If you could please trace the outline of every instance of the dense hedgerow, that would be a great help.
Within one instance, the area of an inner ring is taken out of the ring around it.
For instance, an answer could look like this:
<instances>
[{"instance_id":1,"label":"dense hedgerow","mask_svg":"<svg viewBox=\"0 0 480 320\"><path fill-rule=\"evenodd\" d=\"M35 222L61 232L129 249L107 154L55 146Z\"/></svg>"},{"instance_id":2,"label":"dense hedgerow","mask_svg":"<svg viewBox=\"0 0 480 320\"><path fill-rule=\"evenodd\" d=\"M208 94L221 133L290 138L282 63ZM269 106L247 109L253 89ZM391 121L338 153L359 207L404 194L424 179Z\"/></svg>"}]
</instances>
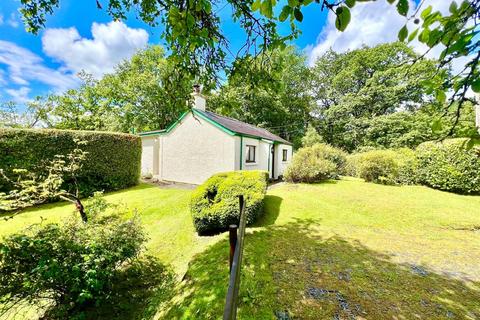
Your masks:
<instances>
[{"instance_id":1,"label":"dense hedgerow","mask_svg":"<svg viewBox=\"0 0 480 320\"><path fill-rule=\"evenodd\" d=\"M421 183L428 186L442 190L463 193L480 193L480 148L466 149L466 139L453 139L447 140L442 143L429 142L421 144L416 151L418 162L418 177Z\"/></svg>"},{"instance_id":2,"label":"dense hedgerow","mask_svg":"<svg viewBox=\"0 0 480 320\"><path fill-rule=\"evenodd\" d=\"M443 142L428 142L421 144L415 151L407 148L398 149L374 150L350 155L347 157L346 174L362 178L371 182L391 184L420 184L442 190L460 193L480 193L480 152L479 148L466 149L466 139L450 139Z\"/></svg>"},{"instance_id":3,"label":"dense hedgerow","mask_svg":"<svg viewBox=\"0 0 480 320\"><path fill-rule=\"evenodd\" d=\"M215 174L193 192L191 200L191 209L194 225L198 233L202 233L218 231L227 229L230 224L238 224L239 220L239 203L238 196L243 194L246 204L245 212L247 219L247 224L253 223L263 211L263 201L267 187L268 173L263 171L235 171L230 172Z\"/></svg>"},{"instance_id":4,"label":"dense hedgerow","mask_svg":"<svg viewBox=\"0 0 480 320\"><path fill-rule=\"evenodd\" d=\"M328 179L334 179L344 172L346 164L346 154L342 151L327 144L320 143L309 147L305 147L300 149L295 153L291 163L287 168L284 175L285 180L289 182L300 182L313 183Z\"/></svg>"},{"instance_id":5,"label":"dense hedgerow","mask_svg":"<svg viewBox=\"0 0 480 320\"><path fill-rule=\"evenodd\" d=\"M120 189L137 184L140 176L141 142L139 137L127 134L87 131L55 130L9 129L0 129L0 167L8 177L15 179L13 169L25 169L40 175L45 174L46 164L53 159L55 155L65 155L71 152L75 147L75 140L86 141L86 145L82 148L89 153L77 177L80 194L84 196L89 195L98 190L113 190ZM4 181L0 181L0 192L7 192L13 187ZM68 190L73 182L66 179L64 188Z\"/></svg>"}]
</instances>

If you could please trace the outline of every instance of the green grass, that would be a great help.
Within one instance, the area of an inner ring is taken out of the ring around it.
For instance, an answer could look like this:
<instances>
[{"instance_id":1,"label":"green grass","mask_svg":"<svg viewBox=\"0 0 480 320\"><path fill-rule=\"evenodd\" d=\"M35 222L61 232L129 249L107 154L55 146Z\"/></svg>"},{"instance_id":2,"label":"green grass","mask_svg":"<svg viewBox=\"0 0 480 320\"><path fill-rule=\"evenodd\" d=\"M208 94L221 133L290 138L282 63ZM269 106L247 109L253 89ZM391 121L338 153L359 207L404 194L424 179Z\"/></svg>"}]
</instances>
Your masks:
<instances>
[{"instance_id":1,"label":"green grass","mask_svg":"<svg viewBox=\"0 0 480 320\"><path fill-rule=\"evenodd\" d=\"M352 178L315 185L280 185L269 191L265 200L265 215L247 233L239 305L239 319L273 319L287 315L293 319L426 319L480 319L480 197L456 195L417 186L396 187L370 184ZM153 313L156 319L215 319L221 317L228 281L228 246L225 234L209 237L200 237L195 234L188 208L190 190L164 190L148 185L141 186L107 195L108 201L121 201L130 207L138 208L149 235L148 251L165 263L171 264L178 275L177 285L173 289L169 300L156 306ZM73 210L59 203L36 208L0 224L0 234L8 234L31 222L38 221L40 216L53 221Z\"/></svg>"}]
</instances>

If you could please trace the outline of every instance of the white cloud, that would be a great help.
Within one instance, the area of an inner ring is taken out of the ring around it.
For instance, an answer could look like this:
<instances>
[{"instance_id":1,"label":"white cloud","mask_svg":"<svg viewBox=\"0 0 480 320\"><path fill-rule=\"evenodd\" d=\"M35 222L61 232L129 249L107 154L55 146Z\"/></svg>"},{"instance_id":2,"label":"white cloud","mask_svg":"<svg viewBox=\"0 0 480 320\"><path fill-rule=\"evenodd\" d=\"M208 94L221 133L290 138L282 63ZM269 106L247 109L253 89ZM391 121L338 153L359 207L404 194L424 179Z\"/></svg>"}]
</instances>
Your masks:
<instances>
[{"instance_id":1,"label":"white cloud","mask_svg":"<svg viewBox=\"0 0 480 320\"><path fill-rule=\"evenodd\" d=\"M0 67L4 66L3 77L5 81L8 77L9 82L26 87L32 81L39 82L51 86L58 91L62 91L66 89L74 87L78 84L78 80L75 75L62 71L53 69L45 66L43 59L34 53L11 42L0 40Z\"/></svg>"},{"instance_id":2,"label":"white cloud","mask_svg":"<svg viewBox=\"0 0 480 320\"><path fill-rule=\"evenodd\" d=\"M9 19L7 20L7 24L12 27L15 28L17 28L20 24L18 19L15 13L11 13Z\"/></svg>"},{"instance_id":3,"label":"white cloud","mask_svg":"<svg viewBox=\"0 0 480 320\"><path fill-rule=\"evenodd\" d=\"M11 96L12 100L18 103L25 103L31 100L29 97L29 94L31 90L29 87L22 87L18 89L6 89L5 92L9 94Z\"/></svg>"},{"instance_id":4,"label":"white cloud","mask_svg":"<svg viewBox=\"0 0 480 320\"><path fill-rule=\"evenodd\" d=\"M382 43L392 42L397 40L398 31L406 22L406 18L399 15L395 5L391 5L385 0L369 2L362 3L357 2L351 12L351 21L344 33L335 29L335 15L329 12L327 24L321 32L315 45L311 45L306 48L309 59L309 64L313 65L316 59L324 53L330 48L338 52L342 52L359 48L363 45L372 46ZM444 0L424 0L420 11L432 4L433 10L437 10L444 14L448 13L450 1ZM418 53L423 54L428 50L427 46L417 41L410 43ZM453 72L461 70L468 58L461 58L453 62ZM441 46L437 46L427 54L427 57L433 58L437 58L443 49ZM414 13L415 7L414 1L409 1L410 6L410 11L409 16ZM412 21L407 26L411 32L416 28Z\"/></svg>"},{"instance_id":5,"label":"white cloud","mask_svg":"<svg viewBox=\"0 0 480 320\"><path fill-rule=\"evenodd\" d=\"M93 23L91 29L92 39L82 38L76 28L47 29L42 37L43 51L49 56L57 60L63 64L63 68L74 72L85 71L92 74L96 77L100 77L104 74L113 71L115 65L125 59L129 58L138 50L146 46L148 42L148 34L145 30L130 28L122 22L112 22L105 24Z\"/></svg>"}]
</instances>

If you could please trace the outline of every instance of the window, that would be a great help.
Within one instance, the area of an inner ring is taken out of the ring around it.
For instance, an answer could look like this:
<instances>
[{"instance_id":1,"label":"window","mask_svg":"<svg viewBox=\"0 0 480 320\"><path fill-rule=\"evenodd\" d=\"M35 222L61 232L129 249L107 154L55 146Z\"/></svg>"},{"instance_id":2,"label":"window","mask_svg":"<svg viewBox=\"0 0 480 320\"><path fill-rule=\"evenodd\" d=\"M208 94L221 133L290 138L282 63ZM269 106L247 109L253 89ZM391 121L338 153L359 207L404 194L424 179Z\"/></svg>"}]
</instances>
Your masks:
<instances>
[{"instance_id":1,"label":"window","mask_svg":"<svg viewBox=\"0 0 480 320\"><path fill-rule=\"evenodd\" d=\"M256 154L255 156L256 150L256 146L248 145L247 144L246 162L249 163L254 163L256 160Z\"/></svg>"},{"instance_id":2,"label":"window","mask_svg":"<svg viewBox=\"0 0 480 320\"><path fill-rule=\"evenodd\" d=\"M287 161L288 154L288 150L287 149L283 149L282 152L283 152L282 156L283 155L282 161L285 161L283 162Z\"/></svg>"}]
</instances>

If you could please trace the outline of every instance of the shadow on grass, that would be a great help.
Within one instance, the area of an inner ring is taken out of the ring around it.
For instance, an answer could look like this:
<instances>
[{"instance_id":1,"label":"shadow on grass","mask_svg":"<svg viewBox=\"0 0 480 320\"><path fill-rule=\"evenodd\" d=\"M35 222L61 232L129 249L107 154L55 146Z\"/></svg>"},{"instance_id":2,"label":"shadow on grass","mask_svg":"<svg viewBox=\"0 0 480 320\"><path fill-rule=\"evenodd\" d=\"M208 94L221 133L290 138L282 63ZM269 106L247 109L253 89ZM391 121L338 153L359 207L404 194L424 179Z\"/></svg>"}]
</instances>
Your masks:
<instances>
[{"instance_id":1,"label":"shadow on grass","mask_svg":"<svg viewBox=\"0 0 480 320\"><path fill-rule=\"evenodd\" d=\"M283 226L267 226L265 230L257 230L246 236L239 302L239 319L359 319L476 319L480 318L480 283L468 283L433 273L423 267L393 263L388 256L371 250L357 242L351 243L339 237L323 238L315 234L313 227L321 222L310 220L300 220ZM184 280L176 290L174 298L168 303L168 307L160 316L165 319L216 319L222 316L228 282L228 242L224 240L213 245L192 260Z\"/></svg>"},{"instance_id":2,"label":"shadow on grass","mask_svg":"<svg viewBox=\"0 0 480 320\"><path fill-rule=\"evenodd\" d=\"M98 307L92 307L87 310L86 315L86 319L117 319L121 320L140 319L152 319L156 313L158 308L162 303L171 298L172 290L174 286L174 274L154 257L148 256L136 261L129 267L120 273L113 282L113 293L110 300Z\"/></svg>"},{"instance_id":3,"label":"shadow on grass","mask_svg":"<svg viewBox=\"0 0 480 320\"><path fill-rule=\"evenodd\" d=\"M256 222L252 224L252 227L263 227L273 225L276 221L279 215L280 211L281 204L283 199L281 197L270 195L266 195L264 199L264 204L263 213L260 217Z\"/></svg>"}]
</instances>

